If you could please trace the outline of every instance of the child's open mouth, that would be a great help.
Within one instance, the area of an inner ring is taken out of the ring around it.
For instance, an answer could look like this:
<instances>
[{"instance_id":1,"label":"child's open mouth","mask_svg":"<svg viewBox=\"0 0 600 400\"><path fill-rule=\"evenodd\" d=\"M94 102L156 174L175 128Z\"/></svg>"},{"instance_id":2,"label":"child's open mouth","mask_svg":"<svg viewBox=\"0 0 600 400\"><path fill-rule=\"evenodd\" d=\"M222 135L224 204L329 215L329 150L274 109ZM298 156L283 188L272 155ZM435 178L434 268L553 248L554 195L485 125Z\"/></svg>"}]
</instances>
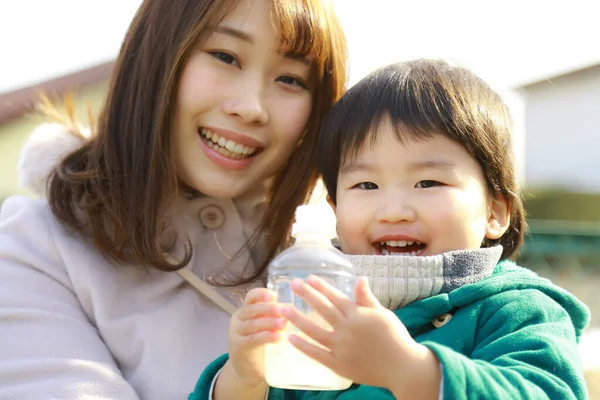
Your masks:
<instances>
[{"instance_id":1,"label":"child's open mouth","mask_svg":"<svg viewBox=\"0 0 600 400\"><path fill-rule=\"evenodd\" d=\"M424 253L427 245L419 242L414 241L394 240L389 240L391 241L377 242L373 244L378 253L382 255L395 255L418 256Z\"/></svg>"}]
</instances>

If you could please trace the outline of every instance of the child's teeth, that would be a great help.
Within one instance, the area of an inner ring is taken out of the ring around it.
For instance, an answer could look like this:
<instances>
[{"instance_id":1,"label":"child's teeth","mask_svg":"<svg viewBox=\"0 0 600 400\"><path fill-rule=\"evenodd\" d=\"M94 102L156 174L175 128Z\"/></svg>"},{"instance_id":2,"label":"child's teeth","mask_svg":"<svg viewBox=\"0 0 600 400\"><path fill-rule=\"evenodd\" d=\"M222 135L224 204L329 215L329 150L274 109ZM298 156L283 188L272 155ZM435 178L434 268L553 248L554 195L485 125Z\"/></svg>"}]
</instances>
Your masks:
<instances>
[{"instance_id":1,"label":"child's teeth","mask_svg":"<svg viewBox=\"0 0 600 400\"><path fill-rule=\"evenodd\" d=\"M413 241L385 241L383 242L379 242L381 254L384 255L412 256L419 256L424 252L424 248L419 248L416 250L409 252L408 251L404 252L401 251L397 252L398 250L394 251L393 248L404 248L407 246L416 245L421 246L422 244L421 242Z\"/></svg>"},{"instance_id":2,"label":"child's teeth","mask_svg":"<svg viewBox=\"0 0 600 400\"><path fill-rule=\"evenodd\" d=\"M405 247L408 245L412 244L414 242L404 241L400 240L402 241L389 241L381 242L382 245L385 245L393 247Z\"/></svg>"}]
</instances>

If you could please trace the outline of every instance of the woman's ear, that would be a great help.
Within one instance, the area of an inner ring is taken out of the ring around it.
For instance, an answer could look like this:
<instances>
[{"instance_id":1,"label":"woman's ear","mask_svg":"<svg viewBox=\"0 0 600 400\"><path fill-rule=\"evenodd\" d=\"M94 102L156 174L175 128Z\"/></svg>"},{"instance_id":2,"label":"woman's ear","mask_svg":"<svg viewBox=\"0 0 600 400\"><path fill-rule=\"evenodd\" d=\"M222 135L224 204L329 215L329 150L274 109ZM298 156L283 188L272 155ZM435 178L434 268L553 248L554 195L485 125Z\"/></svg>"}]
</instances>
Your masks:
<instances>
[{"instance_id":1,"label":"woman's ear","mask_svg":"<svg viewBox=\"0 0 600 400\"><path fill-rule=\"evenodd\" d=\"M508 229L510 225L510 207L507 200L502 195L498 195L491 201L490 214L487 222L485 238L495 240L501 238Z\"/></svg>"}]
</instances>

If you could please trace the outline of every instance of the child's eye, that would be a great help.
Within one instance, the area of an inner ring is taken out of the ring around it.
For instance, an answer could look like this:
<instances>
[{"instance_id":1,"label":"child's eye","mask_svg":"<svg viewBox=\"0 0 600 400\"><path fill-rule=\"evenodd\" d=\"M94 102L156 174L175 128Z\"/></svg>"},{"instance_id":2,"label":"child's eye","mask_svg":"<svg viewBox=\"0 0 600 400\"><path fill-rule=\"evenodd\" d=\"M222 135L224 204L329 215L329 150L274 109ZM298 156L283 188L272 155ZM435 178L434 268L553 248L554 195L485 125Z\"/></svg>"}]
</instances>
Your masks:
<instances>
[{"instance_id":1,"label":"child's eye","mask_svg":"<svg viewBox=\"0 0 600 400\"><path fill-rule=\"evenodd\" d=\"M282 76L278 78L277 77L277 81L281 82L287 85L293 86L297 86L303 88L307 88L307 85L302 81L300 79L289 76Z\"/></svg>"},{"instance_id":2,"label":"child's eye","mask_svg":"<svg viewBox=\"0 0 600 400\"><path fill-rule=\"evenodd\" d=\"M375 183L369 182L362 182L358 184L353 187L358 188L364 190L374 190L378 189L378 187Z\"/></svg>"},{"instance_id":3,"label":"child's eye","mask_svg":"<svg viewBox=\"0 0 600 400\"><path fill-rule=\"evenodd\" d=\"M429 188L442 185L441 184L441 183L436 181L430 180L421 180L423 181L419 181L415 186L415 188Z\"/></svg>"},{"instance_id":4,"label":"child's eye","mask_svg":"<svg viewBox=\"0 0 600 400\"><path fill-rule=\"evenodd\" d=\"M222 62L226 64L228 64L239 67L239 64L234 56L228 53L219 51L215 51L213 52L209 52L210 55Z\"/></svg>"}]
</instances>

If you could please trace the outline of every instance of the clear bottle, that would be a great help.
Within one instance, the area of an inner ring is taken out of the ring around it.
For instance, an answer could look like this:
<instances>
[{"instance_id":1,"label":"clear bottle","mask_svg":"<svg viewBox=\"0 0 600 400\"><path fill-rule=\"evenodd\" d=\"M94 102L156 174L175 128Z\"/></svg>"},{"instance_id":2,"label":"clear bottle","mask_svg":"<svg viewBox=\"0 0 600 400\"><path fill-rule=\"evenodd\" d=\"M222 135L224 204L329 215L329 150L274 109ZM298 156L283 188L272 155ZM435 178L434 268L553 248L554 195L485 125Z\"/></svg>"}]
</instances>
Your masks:
<instances>
[{"instance_id":1,"label":"clear bottle","mask_svg":"<svg viewBox=\"0 0 600 400\"><path fill-rule=\"evenodd\" d=\"M330 241L336 236L335 227L335 217L331 208L325 205L311 204L300 206L296 209L296 221L292 228L292 235L295 239L294 244L283 252L270 263L268 273L268 288L275 291L279 303L290 303L314 321L325 327L330 328L324 320L297 296L291 291L290 282L297 278L304 279L312 274L319 276L350 297L352 297L356 276L354 267ZM265 374L267 383L273 387L301 390L342 390L348 388L353 382L336 374L328 368L310 358L298 350L289 342L288 337L292 333L310 340L299 330L289 323L287 329L278 343L267 345L265 356Z\"/></svg>"}]
</instances>

